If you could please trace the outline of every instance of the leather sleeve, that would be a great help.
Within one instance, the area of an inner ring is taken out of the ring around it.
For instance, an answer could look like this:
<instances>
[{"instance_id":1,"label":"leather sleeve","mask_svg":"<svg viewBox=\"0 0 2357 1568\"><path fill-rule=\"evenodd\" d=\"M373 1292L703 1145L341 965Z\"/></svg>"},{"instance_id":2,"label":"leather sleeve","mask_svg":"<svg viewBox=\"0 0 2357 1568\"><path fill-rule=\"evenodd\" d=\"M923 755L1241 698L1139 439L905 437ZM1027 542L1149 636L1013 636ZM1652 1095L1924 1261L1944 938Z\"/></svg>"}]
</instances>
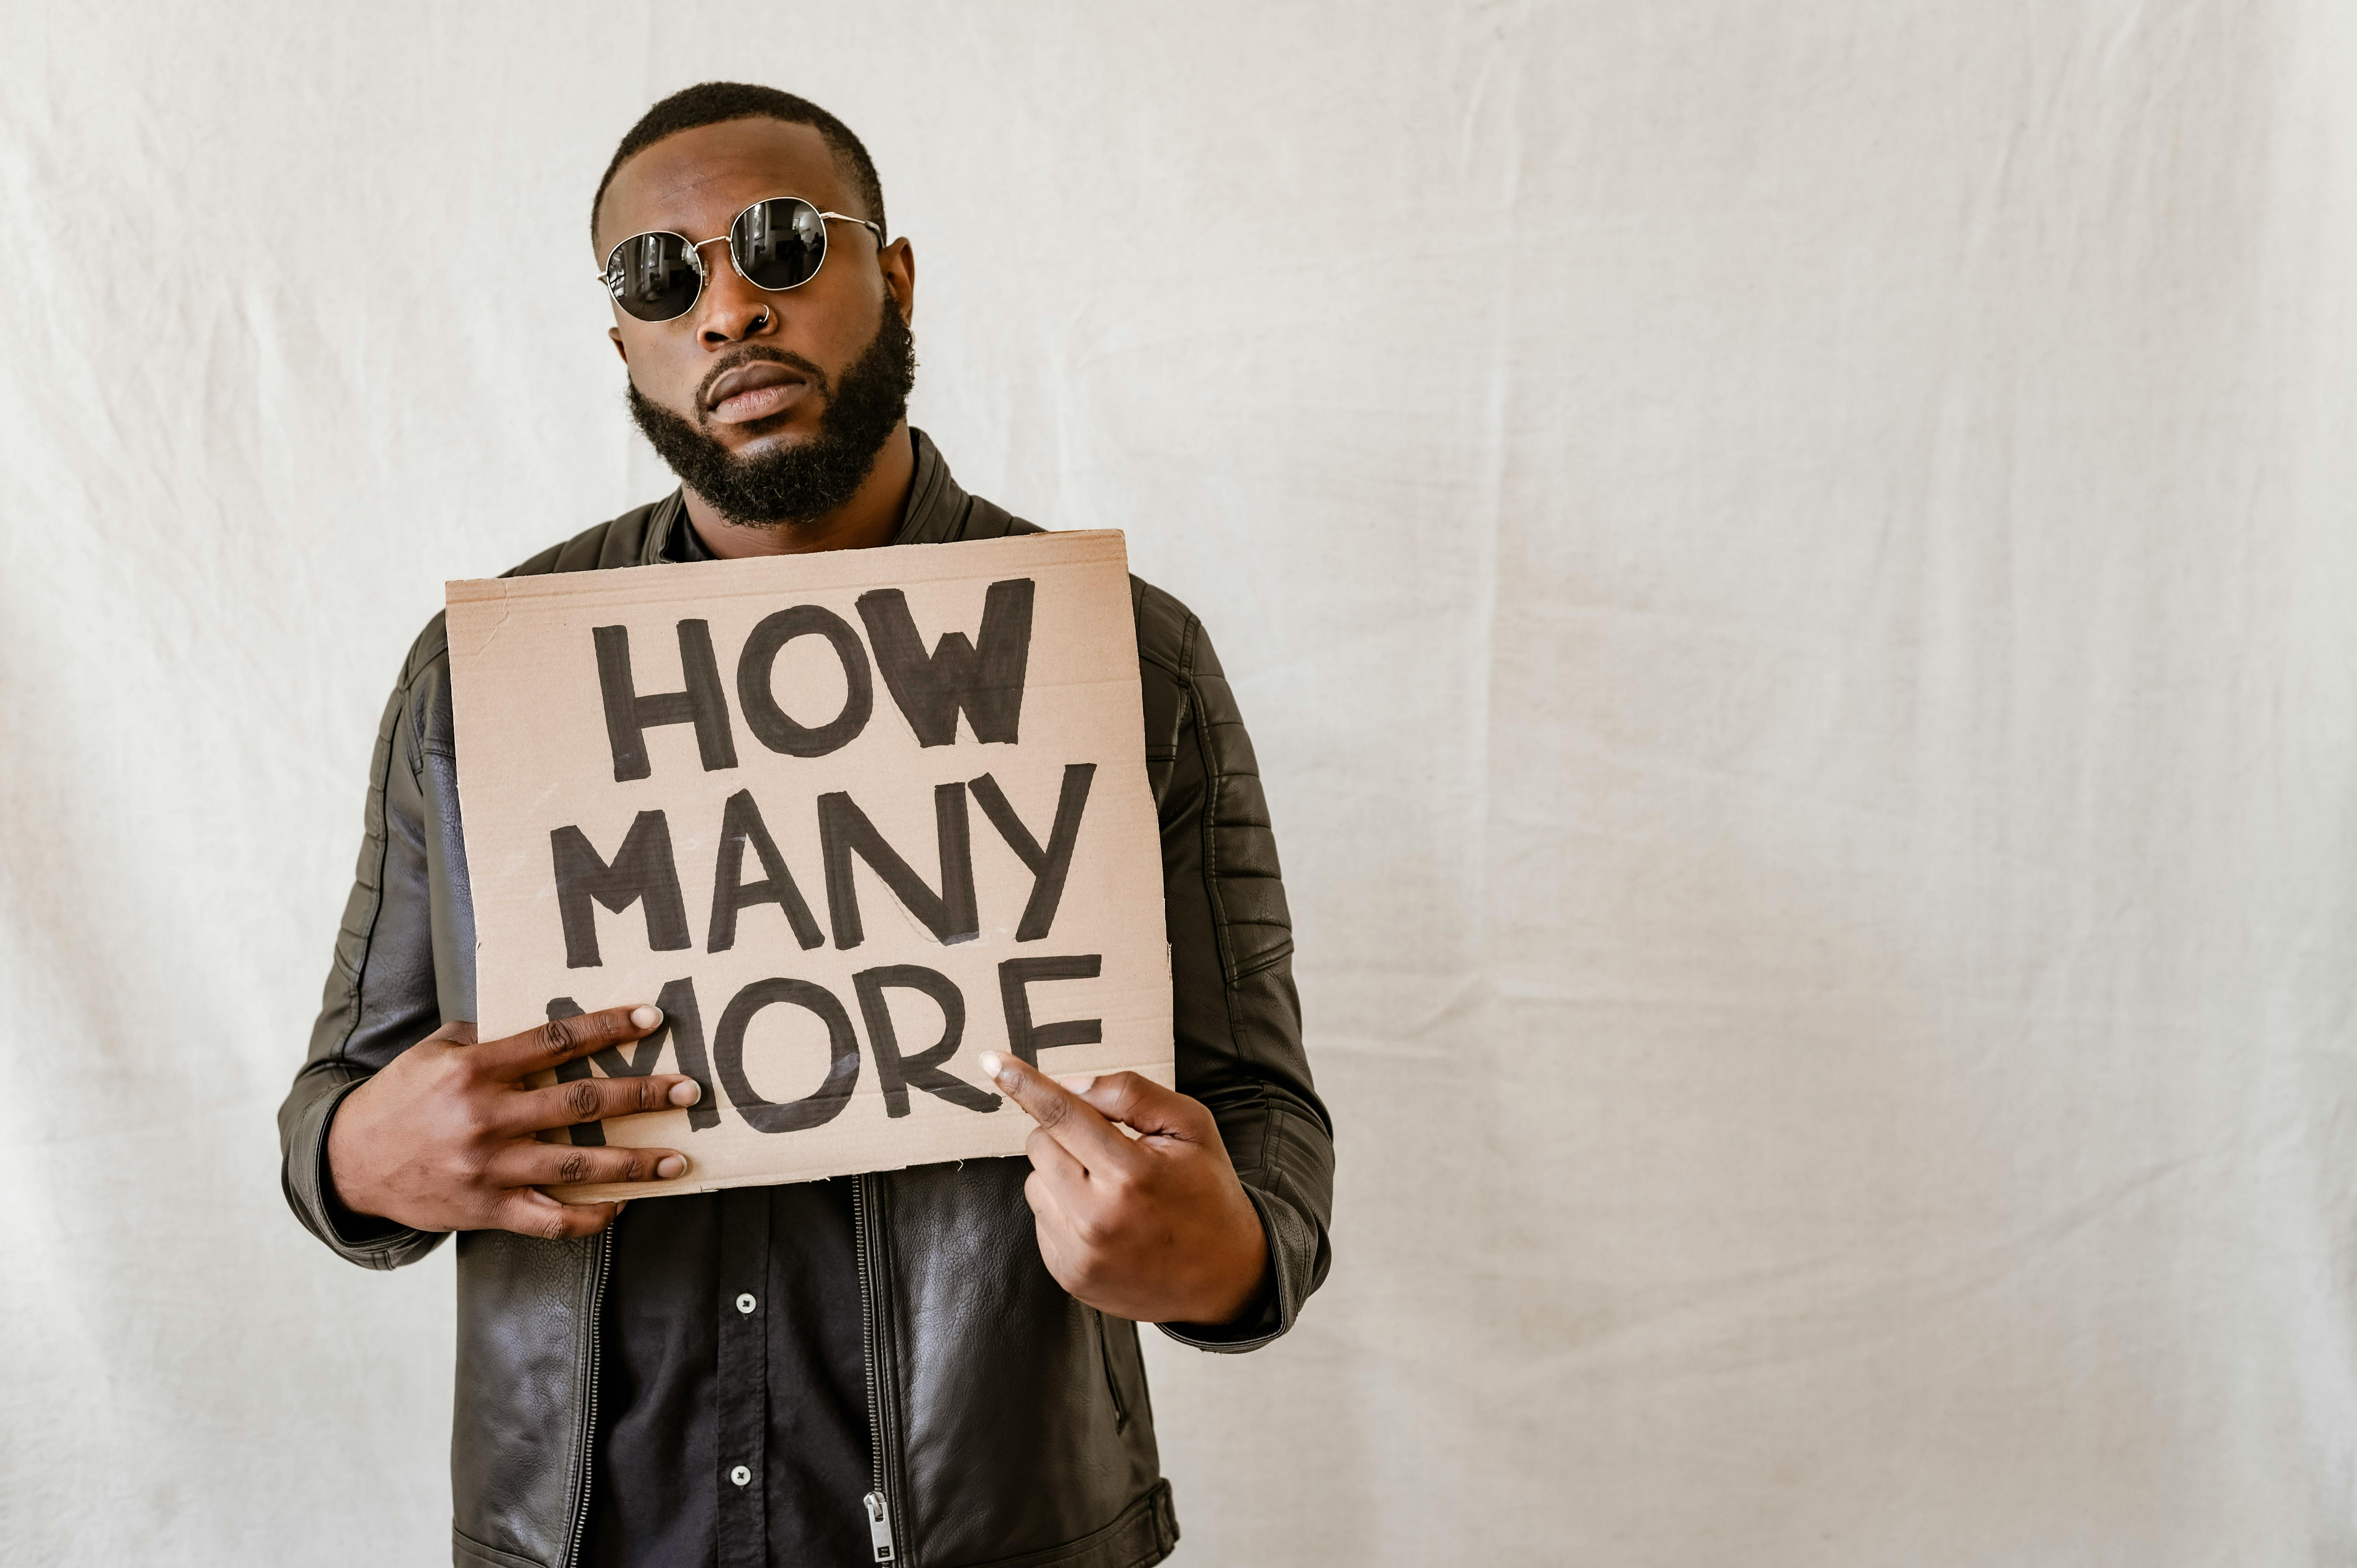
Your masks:
<instances>
[{"instance_id":1,"label":"leather sleeve","mask_svg":"<svg viewBox=\"0 0 2357 1568\"><path fill-rule=\"evenodd\" d=\"M343 1096L447 1020L475 1016L474 940L457 790L446 618L437 613L413 645L381 722L371 769L361 850L308 1053L279 1112L283 1188L298 1219L341 1257L366 1266L391 1270L426 1255L444 1237L350 1213L335 1197L326 1167L326 1137ZM637 564L645 553L651 526L666 523L675 497L590 528L511 570L511 576ZM438 927L432 912L438 907L449 914Z\"/></svg>"},{"instance_id":2,"label":"leather sleeve","mask_svg":"<svg viewBox=\"0 0 2357 1568\"><path fill-rule=\"evenodd\" d=\"M361 853L308 1052L279 1112L283 1190L299 1220L340 1256L364 1266L390 1270L425 1256L444 1236L353 1214L336 1200L326 1167L326 1137L341 1099L381 1068L440 1026L429 891L432 835L425 791L421 788L425 739L437 693L447 706L447 665L438 617L414 648L381 720L371 762Z\"/></svg>"},{"instance_id":3,"label":"leather sleeve","mask_svg":"<svg viewBox=\"0 0 2357 1568\"><path fill-rule=\"evenodd\" d=\"M1168 594L1135 584L1148 768L1159 811L1173 983L1177 1086L1212 1109L1226 1149L1264 1222L1273 1264L1274 1292L1239 1323L1218 1328L1164 1324L1169 1337L1208 1350L1236 1351L1258 1348L1288 1330L1329 1269L1333 1144L1329 1116L1315 1090L1303 1046L1299 1005L1291 971L1292 933L1269 817L1254 756L1231 689L1200 622Z\"/></svg>"}]
</instances>

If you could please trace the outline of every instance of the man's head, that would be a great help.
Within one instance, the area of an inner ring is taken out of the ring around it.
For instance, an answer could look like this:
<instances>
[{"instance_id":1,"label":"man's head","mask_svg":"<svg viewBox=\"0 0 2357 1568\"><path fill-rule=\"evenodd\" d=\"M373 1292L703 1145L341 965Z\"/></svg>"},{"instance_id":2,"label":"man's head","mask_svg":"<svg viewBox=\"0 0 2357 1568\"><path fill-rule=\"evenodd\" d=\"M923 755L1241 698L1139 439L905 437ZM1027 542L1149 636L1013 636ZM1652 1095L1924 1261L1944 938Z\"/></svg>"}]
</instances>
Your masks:
<instances>
[{"instance_id":1,"label":"man's head","mask_svg":"<svg viewBox=\"0 0 2357 1568\"><path fill-rule=\"evenodd\" d=\"M882 444L901 427L915 366L908 322L913 305L913 256L905 240L884 245L862 223L828 220L826 258L815 275L791 290L764 291L737 273L724 242L701 248L706 281L692 309L671 320L646 323L618 309L610 336L629 368L631 407L641 431L688 487L732 523L774 526L806 521L841 508L873 468ZM592 242L598 265L623 238L664 230L694 242L726 235L740 210L770 197L798 196L822 209L884 224L882 189L865 148L842 123L806 101L760 86L705 82L656 103L621 141L593 203Z\"/></svg>"}]
</instances>

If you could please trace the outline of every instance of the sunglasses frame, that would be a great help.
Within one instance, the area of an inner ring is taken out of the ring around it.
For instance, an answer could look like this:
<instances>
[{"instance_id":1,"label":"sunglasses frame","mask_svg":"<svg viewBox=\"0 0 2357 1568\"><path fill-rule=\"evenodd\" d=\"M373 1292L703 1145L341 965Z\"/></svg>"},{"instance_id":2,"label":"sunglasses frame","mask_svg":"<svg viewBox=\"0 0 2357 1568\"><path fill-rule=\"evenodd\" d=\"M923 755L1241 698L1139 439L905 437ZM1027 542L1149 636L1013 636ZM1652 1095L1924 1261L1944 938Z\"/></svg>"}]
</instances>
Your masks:
<instances>
[{"instance_id":1,"label":"sunglasses frame","mask_svg":"<svg viewBox=\"0 0 2357 1568\"><path fill-rule=\"evenodd\" d=\"M703 247L726 242L732 269L748 283L767 292L780 293L802 286L820 274L831 248L823 223L829 220L860 224L874 234L879 252L887 245L886 235L880 223L820 209L807 199L787 195L759 199L737 213L723 234L695 242L675 231L646 231L628 236L608 250L605 267L597 276L624 316L652 325L676 320L692 314L710 282L711 273L700 256ZM748 212L775 201L794 201L811 209L822 220L820 252L809 276L796 283L774 288L758 283L747 274L735 251L734 231ZM681 242L687 263L698 280L697 291L677 315L654 318L640 317L619 306L620 286L613 278L615 258L624 247L653 235L667 235Z\"/></svg>"}]
</instances>

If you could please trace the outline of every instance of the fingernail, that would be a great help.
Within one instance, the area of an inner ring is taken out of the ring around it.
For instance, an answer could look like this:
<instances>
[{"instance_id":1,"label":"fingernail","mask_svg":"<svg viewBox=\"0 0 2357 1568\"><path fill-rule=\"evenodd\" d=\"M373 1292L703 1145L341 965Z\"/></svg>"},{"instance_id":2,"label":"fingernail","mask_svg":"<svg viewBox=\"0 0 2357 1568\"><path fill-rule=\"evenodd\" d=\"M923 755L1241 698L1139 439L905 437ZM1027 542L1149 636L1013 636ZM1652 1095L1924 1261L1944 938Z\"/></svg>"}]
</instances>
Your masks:
<instances>
[{"instance_id":1,"label":"fingernail","mask_svg":"<svg viewBox=\"0 0 2357 1568\"><path fill-rule=\"evenodd\" d=\"M1075 1094L1084 1094L1092 1087L1096 1075L1089 1074L1060 1078L1057 1080L1070 1091Z\"/></svg>"},{"instance_id":2,"label":"fingernail","mask_svg":"<svg viewBox=\"0 0 2357 1568\"><path fill-rule=\"evenodd\" d=\"M979 1064L988 1077L1004 1081L1011 1078L1006 1059L997 1052L985 1050L979 1056Z\"/></svg>"},{"instance_id":3,"label":"fingernail","mask_svg":"<svg viewBox=\"0 0 2357 1568\"><path fill-rule=\"evenodd\" d=\"M664 1179L673 1179L682 1175L685 1168L685 1161L679 1155L668 1155L660 1160L655 1167L658 1177Z\"/></svg>"},{"instance_id":4,"label":"fingernail","mask_svg":"<svg viewBox=\"0 0 2357 1568\"><path fill-rule=\"evenodd\" d=\"M669 1101L677 1106L690 1106L697 1102L701 1095L700 1086L693 1080L686 1080L673 1086L669 1092Z\"/></svg>"},{"instance_id":5,"label":"fingernail","mask_svg":"<svg viewBox=\"0 0 2357 1568\"><path fill-rule=\"evenodd\" d=\"M634 1009L630 1016L632 1024L640 1029L651 1031L662 1023L663 1015L661 1010L654 1006L642 1004Z\"/></svg>"}]
</instances>

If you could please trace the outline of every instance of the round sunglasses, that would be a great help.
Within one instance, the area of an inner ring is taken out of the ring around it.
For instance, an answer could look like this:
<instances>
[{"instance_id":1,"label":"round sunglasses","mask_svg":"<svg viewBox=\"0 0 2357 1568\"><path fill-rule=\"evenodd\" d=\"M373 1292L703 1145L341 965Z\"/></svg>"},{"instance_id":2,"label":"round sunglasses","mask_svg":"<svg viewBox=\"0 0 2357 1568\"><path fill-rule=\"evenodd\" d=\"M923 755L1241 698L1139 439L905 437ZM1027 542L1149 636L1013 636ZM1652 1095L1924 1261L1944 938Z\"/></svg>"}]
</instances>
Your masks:
<instances>
[{"instance_id":1,"label":"round sunglasses","mask_svg":"<svg viewBox=\"0 0 2357 1568\"><path fill-rule=\"evenodd\" d=\"M694 307L709 275L700 250L726 239L732 263L741 277L766 291L781 292L802 285L817 274L827 253L827 220L858 223L874 233L879 251L886 242L883 229L875 222L821 209L802 198L781 197L757 201L737 215L726 235L694 242L672 231L649 231L625 238L609 252L602 279L619 307L636 318L652 323L676 318Z\"/></svg>"}]
</instances>

